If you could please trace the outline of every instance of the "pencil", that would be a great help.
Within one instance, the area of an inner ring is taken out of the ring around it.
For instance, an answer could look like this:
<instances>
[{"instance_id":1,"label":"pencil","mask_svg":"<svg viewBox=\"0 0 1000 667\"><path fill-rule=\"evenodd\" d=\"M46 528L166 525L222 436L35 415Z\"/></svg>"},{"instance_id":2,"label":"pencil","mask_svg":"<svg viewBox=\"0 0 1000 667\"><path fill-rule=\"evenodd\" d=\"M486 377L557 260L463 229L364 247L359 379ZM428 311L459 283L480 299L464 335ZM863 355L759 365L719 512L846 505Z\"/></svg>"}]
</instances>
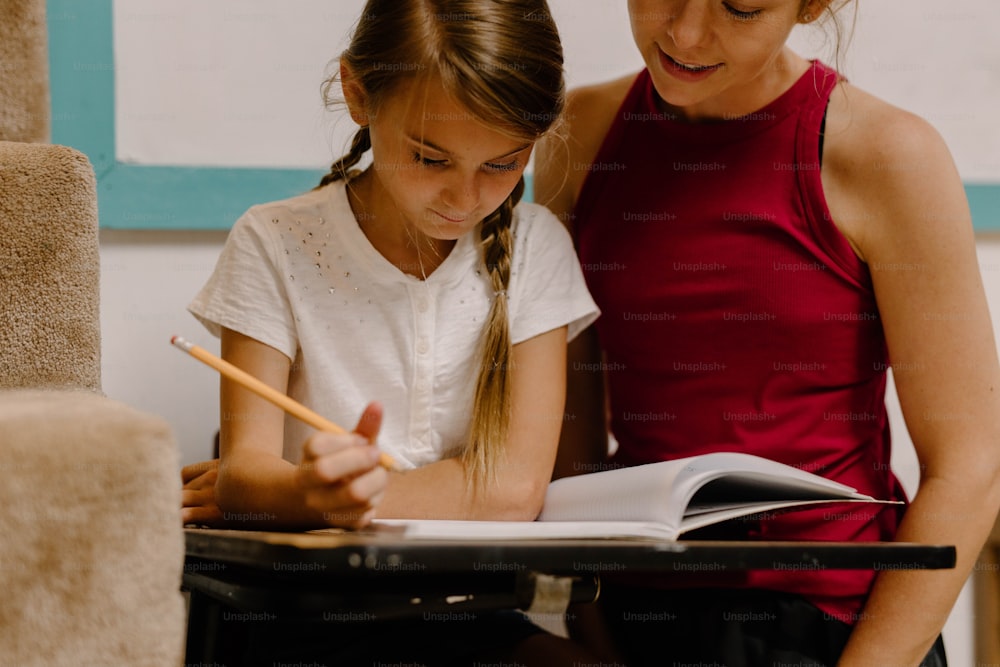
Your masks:
<instances>
[{"instance_id":1,"label":"pencil","mask_svg":"<svg viewBox=\"0 0 1000 667\"><path fill-rule=\"evenodd\" d=\"M276 390L248 373L202 348L187 341L179 336L173 336L170 343L216 370L224 376L284 410L288 413L320 431L341 434L348 433L345 429L315 412L286 395ZM380 452L379 465L391 471L401 470L394 459L385 452Z\"/></svg>"}]
</instances>

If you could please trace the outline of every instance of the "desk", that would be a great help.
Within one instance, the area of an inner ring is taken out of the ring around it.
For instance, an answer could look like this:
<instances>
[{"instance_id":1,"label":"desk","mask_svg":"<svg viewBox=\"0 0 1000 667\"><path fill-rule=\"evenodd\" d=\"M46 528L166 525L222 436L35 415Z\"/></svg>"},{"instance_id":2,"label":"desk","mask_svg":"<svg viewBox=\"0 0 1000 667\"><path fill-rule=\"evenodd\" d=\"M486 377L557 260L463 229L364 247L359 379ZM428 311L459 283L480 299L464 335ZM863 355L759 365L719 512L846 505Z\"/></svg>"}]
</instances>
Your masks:
<instances>
[{"instance_id":1,"label":"desk","mask_svg":"<svg viewBox=\"0 0 1000 667\"><path fill-rule=\"evenodd\" d=\"M509 609L564 610L568 603L594 601L599 594L600 574L612 573L695 572L782 568L792 570L849 569L934 569L955 567L955 547L883 543L703 541L662 542L643 540L418 541L391 534L320 534L190 529L186 531L186 559L183 582L191 594L187 662L209 664L219 659L214 637L224 607L269 618L324 614L353 619L393 619L432 613Z\"/></svg>"}]
</instances>

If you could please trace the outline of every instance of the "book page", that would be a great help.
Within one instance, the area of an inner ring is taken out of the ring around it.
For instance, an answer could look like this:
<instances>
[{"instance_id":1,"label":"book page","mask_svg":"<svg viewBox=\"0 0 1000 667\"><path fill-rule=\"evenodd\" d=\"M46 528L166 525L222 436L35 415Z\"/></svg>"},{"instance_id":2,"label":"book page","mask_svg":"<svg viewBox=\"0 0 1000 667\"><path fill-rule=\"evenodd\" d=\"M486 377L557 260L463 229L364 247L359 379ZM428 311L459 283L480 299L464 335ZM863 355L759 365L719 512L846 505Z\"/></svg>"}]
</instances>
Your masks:
<instances>
[{"instance_id":1,"label":"book page","mask_svg":"<svg viewBox=\"0 0 1000 667\"><path fill-rule=\"evenodd\" d=\"M704 509L700 511L686 514L678 532L682 534L689 531L719 523L726 520L766 513L773 513L779 511L794 511L824 504L862 503L869 504L873 503L884 504L904 504L900 501L850 499L836 498L817 500L795 500L766 502L725 504L712 509Z\"/></svg>"},{"instance_id":2,"label":"book page","mask_svg":"<svg viewBox=\"0 0 1000 667\"><path fill-rule=\"evenodd\" d=\"M753 513L833 501L871 501L869 497L858 493L852 488L793 467L742 453L722 452L605 471L556 480L549 485L542 513L536 522L422 520L377 520L374 530L402 530L409 539L487 540L492 539L644 538L674 541L681 532Z\"/></svg>"},{"instance_id":3,"label":"book page","mask_svg":"<svg viewBox=\"0 0 1000 667\"><path fill-rule=\"evenodd\" d=\"M672 542L679 534L661 523L633 521L609 522L599 521L559 521L555 522L507 521L417 520L401 520L382 519L374 521L360 532L401 534L409 539L474 541L489 540L541 540L564 539L647 539Z\"/></svg>"},{"instance_id":4,"label":"book page","mask_svg":"<svg viewBox=\"0 0 1000 667\"><path fill-rule=\"evenodd\" d=\"M718 452L710 454L605 471L558 480L550 484L540 521L584 520L605 521L657 521L679 530L689 505L700 489L707 487L706 498L694 506L694 514L713 510L716 503L740 503L744 513L758 505L780 501L798 501L828 498L871 499L853 488L793 467L756 456L735 452Z\"/></svg>"},{"instance_id":5,"label":"book page","mask_svg":"<svg viewBox=\"0 0 1000 667\"><path fill-rule=\"evenodd\" d=\"M615 469L556 480L550 484L539 520L544 522L555 521L649 521L662 523L673 529L679 528L684 506L682 490L678 489L678 477L683 473L687 458L645 465Z\"/></svg>"}]
</instances>

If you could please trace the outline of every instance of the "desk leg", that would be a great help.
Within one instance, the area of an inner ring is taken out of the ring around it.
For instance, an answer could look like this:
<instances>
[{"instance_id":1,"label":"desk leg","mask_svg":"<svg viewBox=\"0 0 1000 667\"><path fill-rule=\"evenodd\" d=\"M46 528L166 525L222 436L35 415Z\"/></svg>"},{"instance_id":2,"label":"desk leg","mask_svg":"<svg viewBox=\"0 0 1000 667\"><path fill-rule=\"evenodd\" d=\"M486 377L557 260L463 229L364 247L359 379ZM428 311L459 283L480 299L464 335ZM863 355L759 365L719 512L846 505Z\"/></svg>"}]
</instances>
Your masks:
<instances>
[{"instance_id":1,"label":"desk leg","mask_svg":"<svg viewBox=\"0 0 1000 667\"><path fill-rule=\"evenodd\" d=\"M185 664L213 664L217 657L217 651L216 640L219 635L219 625L221 613L221 603L198 591L192 590L190 594L187 629Z\"/></svg>"},{"instance_id":2,"label":"desk leg","mask_svg":"<svg viewBox=\"0 0 1000 667\"><path fill-rule=\"evenodd\" d=\"M976 654L977 665L1000 665L1000 545L988 543L981 553L973 572L974 607Z\"/></svg>"}]
</instances>

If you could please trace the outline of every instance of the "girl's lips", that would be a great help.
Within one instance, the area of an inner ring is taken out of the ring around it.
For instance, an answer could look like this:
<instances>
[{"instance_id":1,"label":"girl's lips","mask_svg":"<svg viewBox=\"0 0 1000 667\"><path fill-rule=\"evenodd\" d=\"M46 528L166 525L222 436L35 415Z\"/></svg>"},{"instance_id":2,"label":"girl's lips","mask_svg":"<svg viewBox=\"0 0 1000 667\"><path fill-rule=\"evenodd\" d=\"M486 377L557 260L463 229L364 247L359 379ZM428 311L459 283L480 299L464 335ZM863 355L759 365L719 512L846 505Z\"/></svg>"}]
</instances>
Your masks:
<instances>
[{"instance_id":1,"label":"girl's lips","mask_svg":"<svg viewBox=\"0 0 1000 667\"><path fill-rule=\"evenodd\" d=\"M660 51L660 60L665 70L672 75L681 80L694 82L702 80L710 76L722 67L721 63L706 66L700 65L693 65L679 62L661 50Z\"/></svg>"},{"instance_id":2,"label":"girl's lips","mask_svg":"<svg viewBox=\"0 0 1000 667\"><path fill-rule=\"evenodd\" d=\"M434 213L443 219L449 222L454 223L461 223L465 221L465 218L452 218L439 212L435 210Z\"/></svg>"}]
</instances>

